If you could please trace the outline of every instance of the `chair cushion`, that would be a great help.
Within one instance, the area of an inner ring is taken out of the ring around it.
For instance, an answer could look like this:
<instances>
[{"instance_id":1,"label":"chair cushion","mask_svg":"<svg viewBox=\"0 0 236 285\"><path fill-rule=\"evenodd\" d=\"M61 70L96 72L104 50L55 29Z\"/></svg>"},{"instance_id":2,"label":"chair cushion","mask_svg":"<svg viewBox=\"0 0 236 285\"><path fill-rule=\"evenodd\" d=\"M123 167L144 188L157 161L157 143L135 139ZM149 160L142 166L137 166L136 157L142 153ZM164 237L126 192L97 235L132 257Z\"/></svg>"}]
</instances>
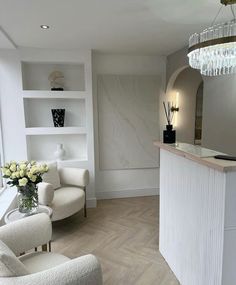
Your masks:
<instances>
[{"instance_id":1,"label":"chair cushion","mask_svg":"<svg viewBox=\"0 0 236 285\"><path fill-rule=\"evenodd\" d=\"M29 272L26 268L23 263L19 261L19 260L7 245L0 240L0 277L12 277L25 275L29 274Z\"/></svg>"},{"instance_id":2,"label":"chair cushion","mask_svg":"<svg viewBox=\"0 0 236 285\"><path fill-rule=\"evenodd\" d=\"M43 175L43 180L44 182L52 184L54 190L60 187L61 186L60 181L59 173L57 169L57 163L55 162L47 162L47 164L49 168L48 172Z\"/></svg>"},{"instance_id":3,"label":"chair cushion","mask_svg":"<svg viewBox=\"0 0 236 285\"><path fill-rule=\"evenodd\" d=\"M84 207L85 201L85 195L84 190L78 187L61 187L54 192L54 198L52 202L51 207L53 211L52 221L60 220L70 216L74 214Z\"/></svg>"},{"instance_id":4,"label":"chair cushion","mask_svg":"<svg viewBox=\"0 0 236 285\"><path fill-rule=\"evenodd\" d=\"M66 262L70 260L68 257L58 254L54 253L42 252L34 252L22 256L19 258L20 260L24 265L30 273L35 273L37 272L46 270Z\"/></svg>"}]
</instances>

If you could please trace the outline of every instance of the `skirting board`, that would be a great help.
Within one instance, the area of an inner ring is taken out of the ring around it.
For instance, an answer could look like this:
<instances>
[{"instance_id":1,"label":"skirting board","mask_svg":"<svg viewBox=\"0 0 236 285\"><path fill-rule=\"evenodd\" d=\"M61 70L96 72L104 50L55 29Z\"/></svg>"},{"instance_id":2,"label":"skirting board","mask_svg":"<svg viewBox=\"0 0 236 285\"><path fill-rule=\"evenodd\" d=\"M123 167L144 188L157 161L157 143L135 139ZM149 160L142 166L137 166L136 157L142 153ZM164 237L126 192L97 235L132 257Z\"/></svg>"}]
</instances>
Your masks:
<instances>
[{"instance_id":1,"label":"skirting board","mask_svg":"<svg viewBox=\"0 0 236 285\"><path fill-rule=\"evenodd\" d=\"M119 191L113 191L97 192L96 194L97 200L106 199L123 198L134 197L153 196L159 195L159 188L152 188L150 189L134 189Z\"/></svg>"},{"instance_id":2,"label":"skirting board","mask_svg":"<svg viewBox=\"0 0 236 285\"><path fill-rule=\"evenodd\" d=\"M86 200L87 208L96 208L97 206L97 199L95 198L90 198Z\"/></svg>"}]
</instances>

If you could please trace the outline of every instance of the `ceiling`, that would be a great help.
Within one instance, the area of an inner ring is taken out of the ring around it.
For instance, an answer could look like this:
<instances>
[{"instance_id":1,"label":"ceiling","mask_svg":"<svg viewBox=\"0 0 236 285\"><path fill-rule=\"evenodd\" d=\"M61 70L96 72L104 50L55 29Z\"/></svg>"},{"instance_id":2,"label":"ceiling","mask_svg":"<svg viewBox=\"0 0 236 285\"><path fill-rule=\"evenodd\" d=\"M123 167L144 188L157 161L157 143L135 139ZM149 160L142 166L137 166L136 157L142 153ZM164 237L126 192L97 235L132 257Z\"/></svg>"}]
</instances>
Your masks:
<instances>
[{"instance_id":1,"label":"ceiling","mask_svg":"<svg viewBox=\"0 0 236 285\"><path fill-rule=\"evenodd\" d=\"M17 46L23 47L85 49L92 49L104 53L122 53L162 55L167 55L187 45L190 34L209 26L216 15L220 7L220 0L101 0L0 0L0 26L5 33L0 33L0 48L8 48L14 46L12 42ZM229 7L223 9L218 20L227 19L231 18ZM43 30L39 28L43 23L50 26L50 30Z\"/></svg>"}]
</instances>

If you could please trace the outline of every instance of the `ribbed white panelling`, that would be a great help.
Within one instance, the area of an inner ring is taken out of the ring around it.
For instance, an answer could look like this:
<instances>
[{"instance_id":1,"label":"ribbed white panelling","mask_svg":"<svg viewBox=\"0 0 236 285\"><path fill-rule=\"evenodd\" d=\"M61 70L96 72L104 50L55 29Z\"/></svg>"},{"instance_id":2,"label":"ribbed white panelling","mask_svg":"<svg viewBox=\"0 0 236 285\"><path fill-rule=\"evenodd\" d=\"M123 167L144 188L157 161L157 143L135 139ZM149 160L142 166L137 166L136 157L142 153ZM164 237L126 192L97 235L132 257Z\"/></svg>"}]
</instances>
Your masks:
<instances>
[{"instance_id":1,"label":"ribbed white panelling","mask_svg":"<svg viewBox=\"0 0 236 285\"><path fill-rule=\"evenodd\" d=\"M236 285L236 172L230 172L226 174L226 187L225 210L225 222L224 245L223 271L222 284L225 285Z\"/></svg>"},{"instance_id":2,"label":"ribbed white panelling","mask_svg":"<svg viewBox=\"0 0 236 285\"><path fill-rule=\"evenodd\" d=\"M161 149L160 164L160 251L179 280L182 285L221 285L222 275L224 228L225 183L225 173L217 171Z\"/></svg>"}]
</instances>

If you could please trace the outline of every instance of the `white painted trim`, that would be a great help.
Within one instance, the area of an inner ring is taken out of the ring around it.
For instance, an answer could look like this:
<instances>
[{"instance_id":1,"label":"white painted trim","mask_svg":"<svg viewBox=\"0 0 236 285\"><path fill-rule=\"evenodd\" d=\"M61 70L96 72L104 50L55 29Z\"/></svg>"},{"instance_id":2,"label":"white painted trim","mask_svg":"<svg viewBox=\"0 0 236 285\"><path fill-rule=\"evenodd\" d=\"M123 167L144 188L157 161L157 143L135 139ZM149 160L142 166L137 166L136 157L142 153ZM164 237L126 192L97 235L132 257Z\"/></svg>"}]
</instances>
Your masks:
<instances>
[{"instance_id":1,"label":"white painted trim","mask_svg":"<svg viewBox=\"0 0 236 285\"><path fill-rule=\"evenodd\" d=\"M51 127L32 127L28 128L25 128L25 134L28 135L58 135L76 134L80 134L84 135L88 132L87 131L85 127L63 127L59 128Z\"/></svg>"},{"instance_id":2,"label":"white painted trim","mask_svg":"<svg viewBox=\"0 0 236 285\"><path fill-rule=\"evenodd\" d=\"M97 206L97 199L95 198L91 198L86 200L87 206L87 208L96 208Z\"/></svg>"},{"instance_id":3,"label":"white painted trim","mask_svg":"<svg viewBox=\"0 0 236 285\"><path fill-rule=\"evenodd\" d=\"M35 90L25 90L23 91L22 92L22 97L26 99L67 99L71 99L86 100L86 97L89 96L87 91L53 91Z\"/></svg>"},{"instance_id":4,"label":"white painted trim","mask_svg":"<svg viewBox=\"0 0 236 285\"><path fill-rule=\"evenodd\" d=\"M3 223L3 220L4 216L9 210L14 208L15 207L16 199L16 189L11 189L7 188L3 190L0 195L0 227Z\"/></svg>"},{"instance_id":5,"label":"white painted trim","mask_svg":"<svg viewBox=\"0 0 236 285\"><path fill-rule=\"evenodd\" d=\"M135 197L150 196L154 196L159 195L159 188L151 188L147 189L132 189L120 191L112 191L96 192L96 194L97 200L106 199L122 198Z\"/></svg>"}]
</instances>

